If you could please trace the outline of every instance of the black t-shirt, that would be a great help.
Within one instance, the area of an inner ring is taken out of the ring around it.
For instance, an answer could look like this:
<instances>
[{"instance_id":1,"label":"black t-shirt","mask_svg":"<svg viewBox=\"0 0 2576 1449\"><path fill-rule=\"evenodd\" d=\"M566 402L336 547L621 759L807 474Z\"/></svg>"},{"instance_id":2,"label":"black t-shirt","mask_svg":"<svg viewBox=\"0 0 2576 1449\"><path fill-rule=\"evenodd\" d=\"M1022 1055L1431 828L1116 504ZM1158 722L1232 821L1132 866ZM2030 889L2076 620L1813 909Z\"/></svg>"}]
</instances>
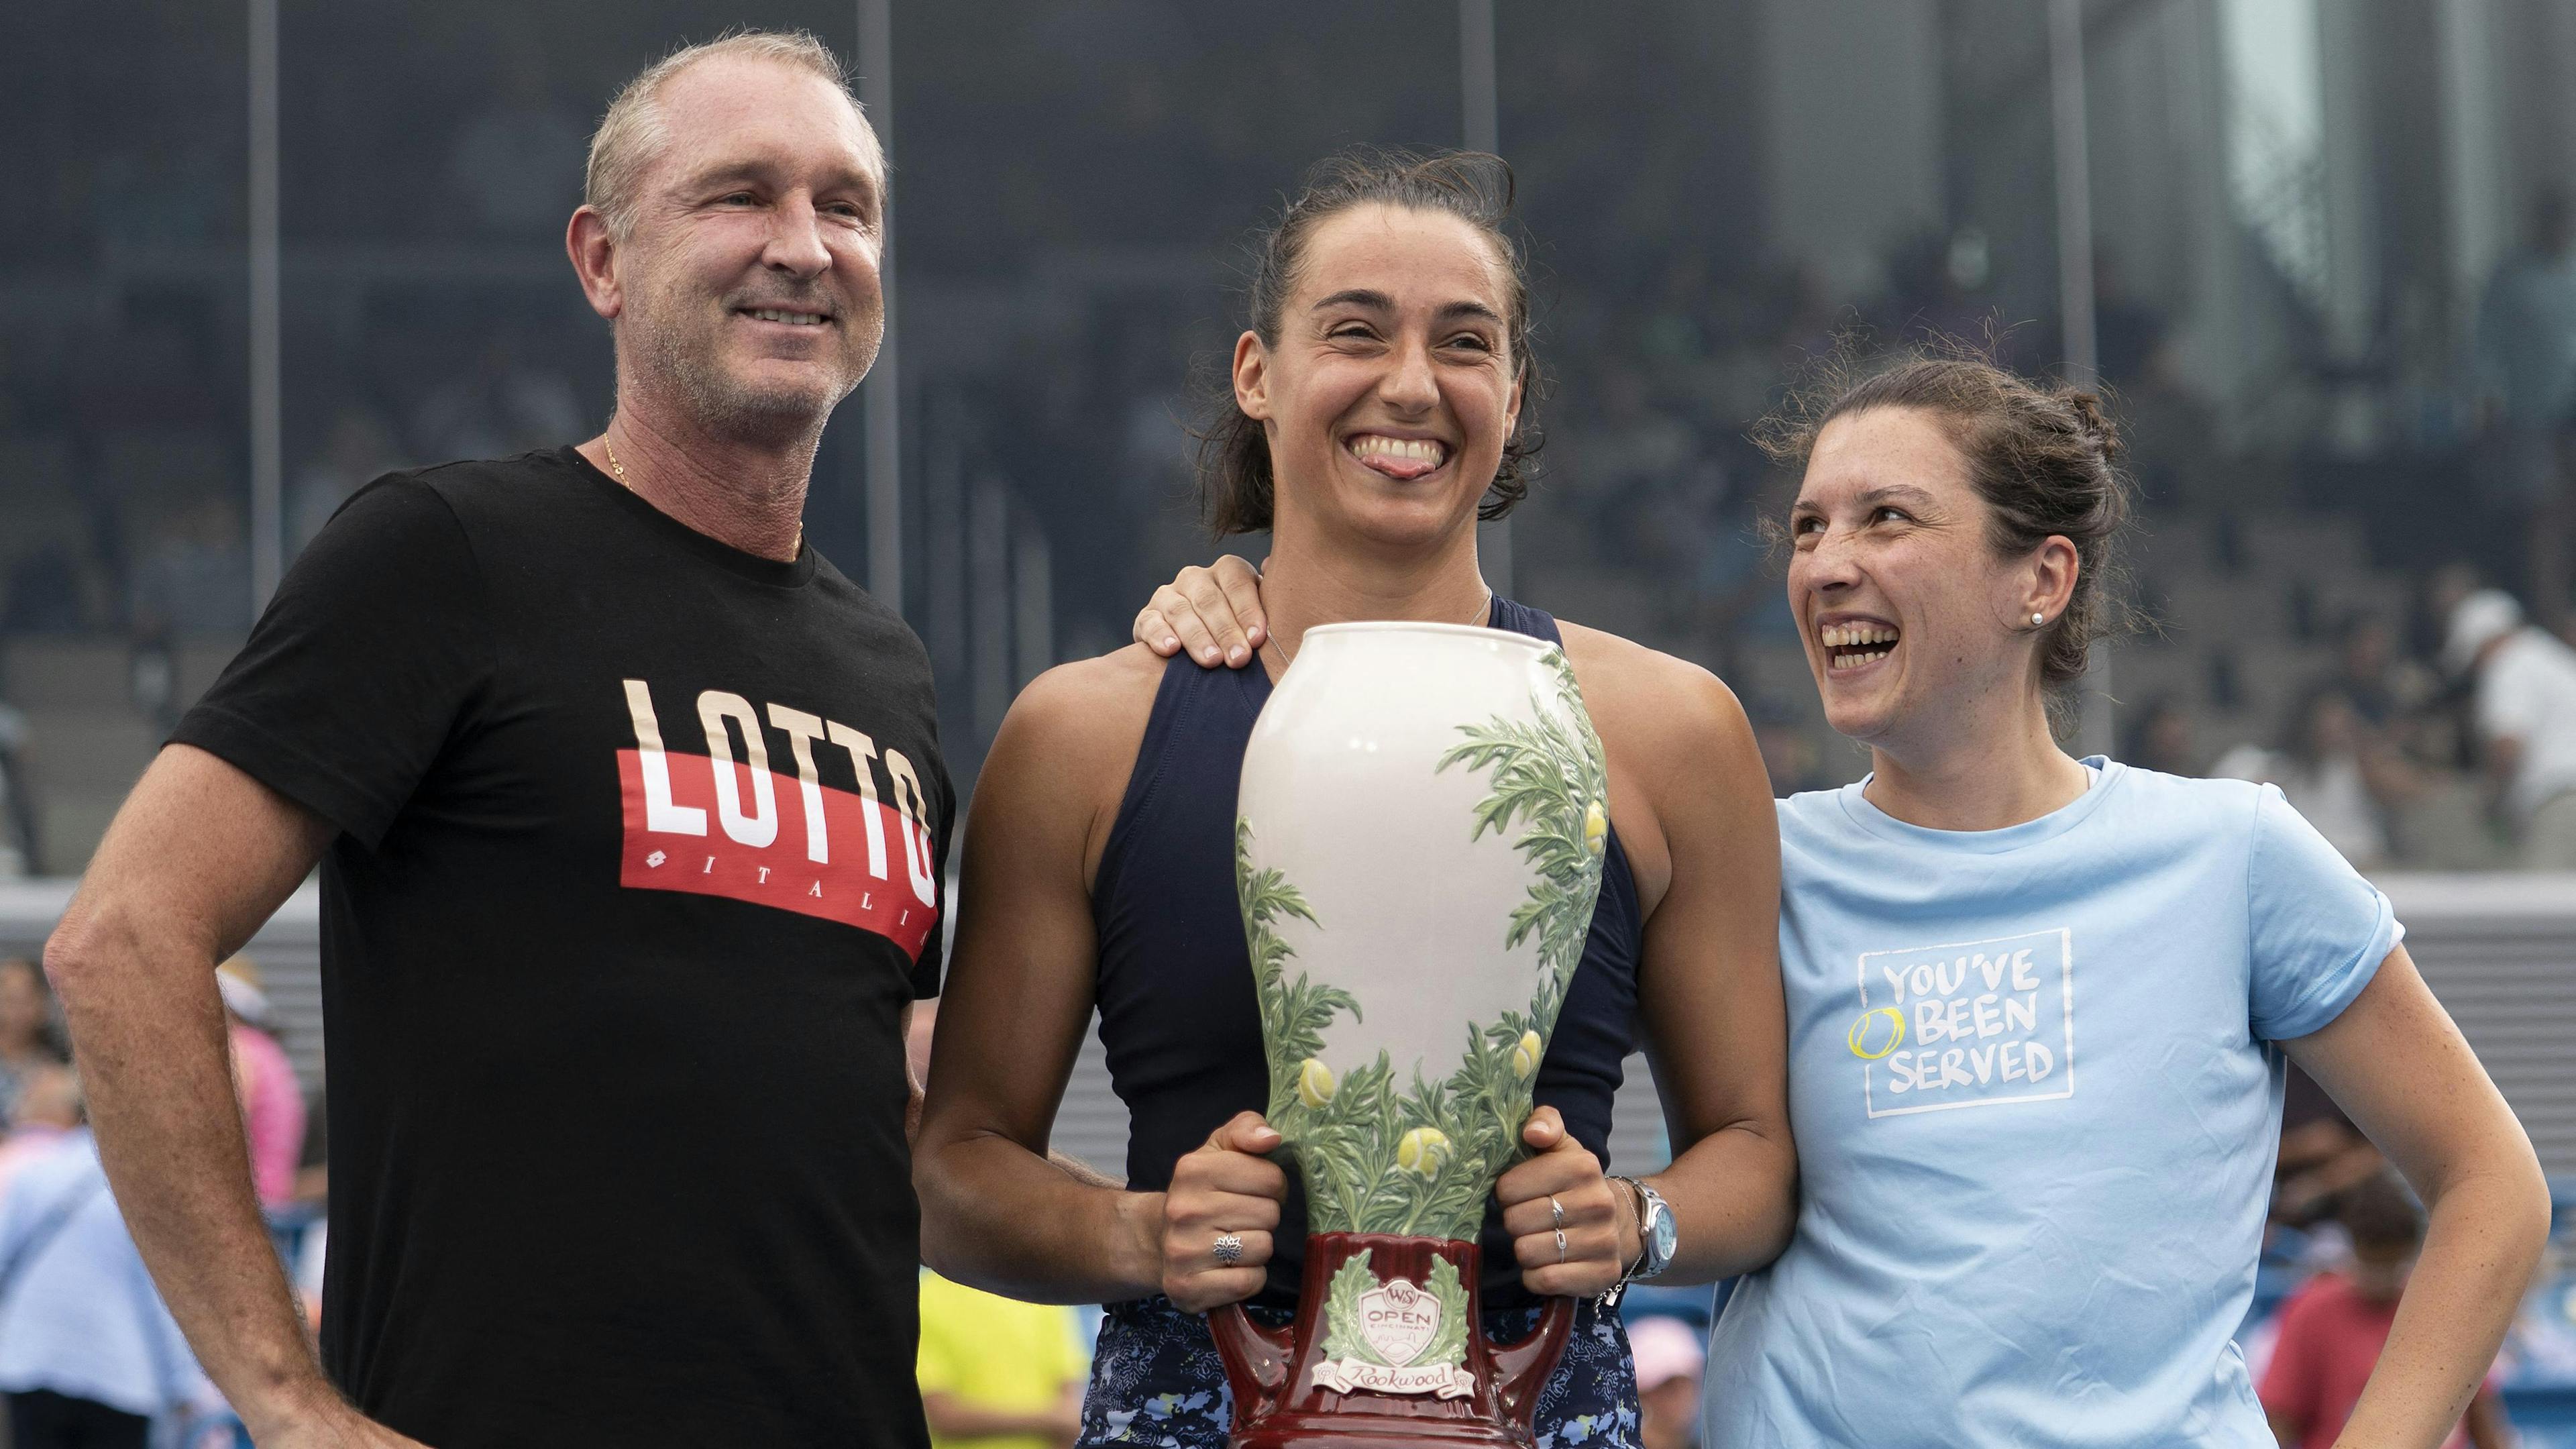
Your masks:
<instances>
[{"instance_id":1,"label":"black t-shirt","mask_svg":"<svg viewBox=\"0 0 2576 1449\"><path fill-rule=\"evenodd\" d=\"M916 1392L917 1206L909 1182L901 1011L938 986L938 893L955 800L936 745L932 673L905 623L807 548L792 565L752 557L684 527L566 450L389 476L354 497L299 559L244 649L174 736L217 754L341 828L323 863L323 975L333 1176L322 1343L327 1370L363 1410L439 1449L508 1445L921 1445L927 1440Z\"/></svg>"}]
</instances>

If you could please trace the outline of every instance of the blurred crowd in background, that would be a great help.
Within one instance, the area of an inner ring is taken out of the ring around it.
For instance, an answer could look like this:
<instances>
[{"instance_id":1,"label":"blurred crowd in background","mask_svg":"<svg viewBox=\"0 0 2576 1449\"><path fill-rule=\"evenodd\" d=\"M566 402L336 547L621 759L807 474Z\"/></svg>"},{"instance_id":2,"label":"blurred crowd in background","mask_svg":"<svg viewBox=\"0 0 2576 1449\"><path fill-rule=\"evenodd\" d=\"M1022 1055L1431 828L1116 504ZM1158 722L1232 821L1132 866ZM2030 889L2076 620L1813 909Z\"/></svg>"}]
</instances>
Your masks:
<instances>
[{"instance_id":1,"label":"blurred crowd in background","mask_svg":"<svg viewBox=\"0 0 2576 1449\"><path fill-rule=\"evenodd\" d=\"M147 1444L199 1449L248 1443L163 1306L107 1184L58 1011L41 969L31 959L0 957L0 1395L5 1395L7 1449L140 1449ZM252 960L235 956L218 973L253 1189L266 1213L310 1321L318 1323L327 1183L319 1089L308 1095L278 1037L276 1017Z\"/></svg>"},{"instance_id":2,"label":"blurred crowd in background","mask_svg":"<svg viewBox=\"0 0 2576 1449\"><path fill-rule=\"evenodd\" d=\"M2365 868L2568 865L2576 826L2534 818L2576 781L2576 662L2569 655L2570 421L2576 418L2576 251L2564 183L2576 173L2576 25L2534 0L2501 2L2466 40L2397 5L2128 0L2092 6L2095 349L2148 520L2133 572L2142 628L2105 654L2108 732L2085 743L2161 769L2275 778ZM2031 0L1886 6L1852 28L1834 7L1747 2L1572 14L1501 4L1497 119L1538 259L1544 481L1493 554L1519 597L1709 664L1748 702L1782 791L1852 779L1865 758L1823 730L1761 527L1789 490L1746 432L1820 358L1933 339L1970 343L2034 373L2063 368L2043 9ZM931 8L900 17L897 166L906 606L939 662L945 739L967 778L1016 686L1055 660L1114 646L1150 585L1215 547L1194 526L1190 426L1234 330L1235 241L1317 155L1356 139L1434 147L1458 142L1456 17L1327 4L1295 19L1104 2L971 20ZM27 141L0 160L22 204L0 222L0 873L75 874L126 784L248 625L254 603L247 481L242 94L239 16L157 0L149 23L0 16L0 122ZM609 35L569 4L283 13L282 538L289 559L352 491L391 467L558 445L596 430L609 400L605 333L582 305L559 247L592 120L611 82L669 42L737 23L804 25L845 46L853 18L839 6L657 0ZM856 406L827 434L808 529L855 575L869 559ZM2495 651L2446 654L2460 601L2492 587L2518 602L2529 628ZM2468 126L2492 156L2406 145L2425 124ZM1418 84L1383 86L1334 58L1409 56ZM405 104L383 106L370 76L405 55ZM1830 101L1885 81L1877 116ZM2473 46L2465 73L2422 50Z\"/></svg>"}]
</instances>

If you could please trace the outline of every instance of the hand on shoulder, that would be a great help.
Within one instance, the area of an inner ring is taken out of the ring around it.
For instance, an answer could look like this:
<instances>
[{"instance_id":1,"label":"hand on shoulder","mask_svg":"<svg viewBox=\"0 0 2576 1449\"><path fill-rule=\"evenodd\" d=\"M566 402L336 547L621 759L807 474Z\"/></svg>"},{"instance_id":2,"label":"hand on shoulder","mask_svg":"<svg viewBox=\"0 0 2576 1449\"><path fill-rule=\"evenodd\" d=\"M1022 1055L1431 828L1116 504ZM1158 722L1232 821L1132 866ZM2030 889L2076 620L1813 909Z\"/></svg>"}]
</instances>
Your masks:
<instances>
[{"instance_id":1,"label":"hand on shoulder","mask_svg":"<svg viewBox=\"0 0 2576 1449\"><path fill-rule=\"evenodd\" d=\"M1250 666L1267 637L1266 616L1261 604L1259 572L1243 558L1228 554L1206 567L1187 565L1173 581L1158 588L1132 625L1132 637L1158 656L1167 658L1184 650L1204 668Z\"/></svg>"}]
</instances>

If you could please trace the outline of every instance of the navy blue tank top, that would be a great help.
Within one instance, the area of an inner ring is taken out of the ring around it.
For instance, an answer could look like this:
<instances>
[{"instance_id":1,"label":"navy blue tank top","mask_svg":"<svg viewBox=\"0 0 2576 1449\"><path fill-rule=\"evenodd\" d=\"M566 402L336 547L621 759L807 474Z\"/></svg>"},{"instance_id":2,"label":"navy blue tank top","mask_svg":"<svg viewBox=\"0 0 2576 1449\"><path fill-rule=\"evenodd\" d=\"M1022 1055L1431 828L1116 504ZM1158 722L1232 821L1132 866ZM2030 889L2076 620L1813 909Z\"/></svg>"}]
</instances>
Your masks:
<instances>
[{"instance_id":1,"label":"navy blue tank top","mask_svg":"<svg viewBox=\"0 0 2576 1449\"><path fill-rule=\"evenodd\" d=\"M1179 1156L1200 1147L1214 1129L1240 1111L1265 1111L1269 1093L1261 1026L1233 876L1237 788L1248 739L1273 686L1259 663L1239 670L1203 668L1182 654L1169 661L1094 884L1099 1028L1114 1089L1132 1113L1126 1177L1135 1191L1163 1191ZM1535 1085L1535 1101L1558 1108L1572 1134L1607 1165L1612 1106L1632 1040L1643 922L1634 879L1614 825L1591 929ZM1306 1232L1302 1196L1293 1173L1262 1303L1285 1308L1295 1302ZM1488 1309L1530 1303L1496 1206L1489 1197L1483 1233L1483 1300ZM1561 644L1553 617L1496 596L1491 626Z\"/></svg>"}]
</instances>

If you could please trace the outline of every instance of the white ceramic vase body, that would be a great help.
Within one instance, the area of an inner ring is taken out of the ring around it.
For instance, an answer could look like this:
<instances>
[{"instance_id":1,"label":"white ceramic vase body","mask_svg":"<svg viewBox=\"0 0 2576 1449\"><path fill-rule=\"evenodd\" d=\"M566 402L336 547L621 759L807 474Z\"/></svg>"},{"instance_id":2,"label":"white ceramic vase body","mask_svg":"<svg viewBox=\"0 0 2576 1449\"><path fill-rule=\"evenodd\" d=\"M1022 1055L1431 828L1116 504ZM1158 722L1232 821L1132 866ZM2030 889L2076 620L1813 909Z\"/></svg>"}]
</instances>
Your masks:
<instances>
[{"instance_id":1,"label":"white ceramic vase body","mask_svg":"<svg viewBox=\"0 0 2576 1449\"><path fill-rule=\"evenodd\" d=\"M1311 1230L1472 1238L1493 1178L1517 1156L1533 1078L1589 927L1607 835L1606 782L1599 745L1559 647L1521 634L1452 625L1356 622L1310 630L1256 725L1246 753L1238 802L1238 881L1261 1005L1273 1087L1270 1112L1305 1179Z\"/></svg>"}]
</instances>

